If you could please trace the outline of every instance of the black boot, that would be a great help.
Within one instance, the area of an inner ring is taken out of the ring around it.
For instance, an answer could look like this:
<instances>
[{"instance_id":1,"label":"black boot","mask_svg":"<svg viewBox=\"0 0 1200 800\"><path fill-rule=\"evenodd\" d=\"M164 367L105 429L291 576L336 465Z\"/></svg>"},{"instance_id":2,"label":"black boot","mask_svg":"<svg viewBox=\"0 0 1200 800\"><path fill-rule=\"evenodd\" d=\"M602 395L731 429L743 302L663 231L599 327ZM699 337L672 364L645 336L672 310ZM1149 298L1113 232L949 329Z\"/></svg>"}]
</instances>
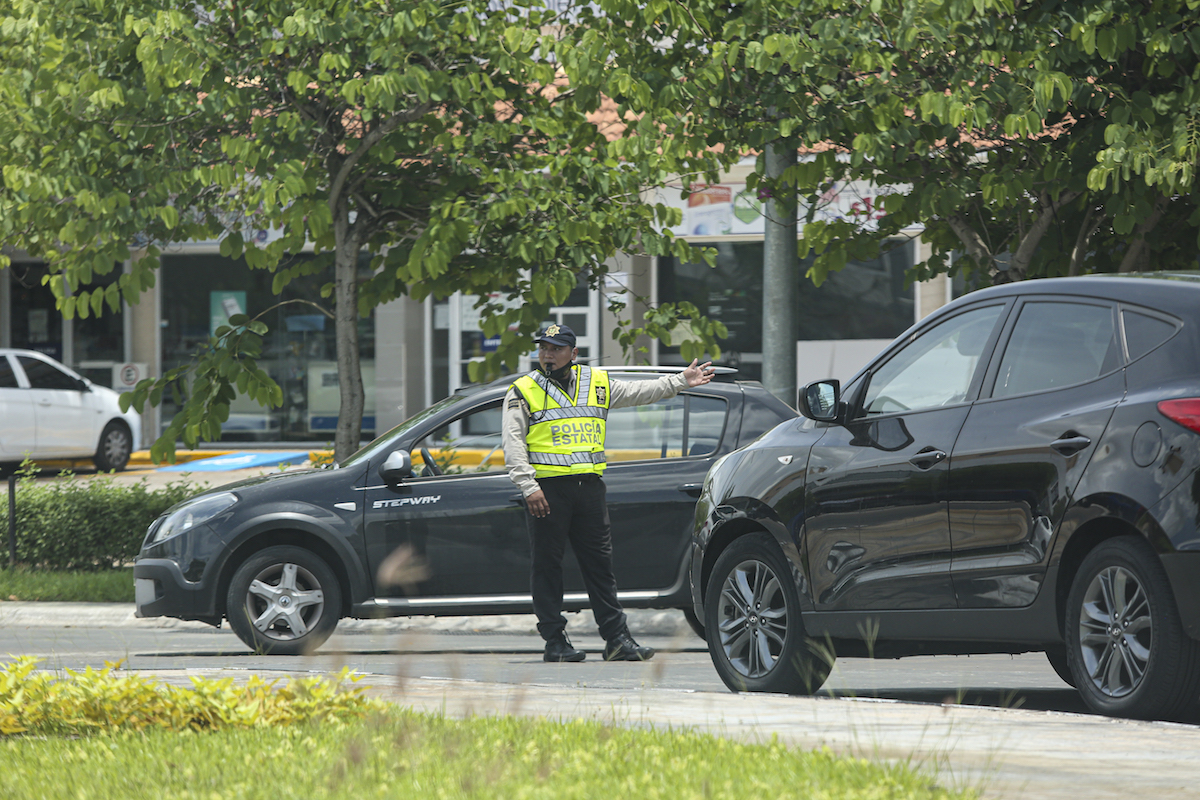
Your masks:
<instances>
[{"instance_id":1,"label":"black boot","mask_svg":"<svg viewBox=\"0 0 1200 800\"><path fill-rule=\"evenodd\" d=\"M648 661L654 656L655 652L652 648L638 645L629 633L625 631L616 635L606 645L603 656L605 661Z\"/></svg>"},{"instance_id":2,"label":"black boot","mask_svg":"<svg viewBox=\"0 0 1200 800\"><path fill-rule=\"evenodd\" d=\"M585 660L587 654L583 651L575 649L571 644L565 632L560 632L546 642L544 657L544 662L580 662Z\"/></svg>"}]
</instances>

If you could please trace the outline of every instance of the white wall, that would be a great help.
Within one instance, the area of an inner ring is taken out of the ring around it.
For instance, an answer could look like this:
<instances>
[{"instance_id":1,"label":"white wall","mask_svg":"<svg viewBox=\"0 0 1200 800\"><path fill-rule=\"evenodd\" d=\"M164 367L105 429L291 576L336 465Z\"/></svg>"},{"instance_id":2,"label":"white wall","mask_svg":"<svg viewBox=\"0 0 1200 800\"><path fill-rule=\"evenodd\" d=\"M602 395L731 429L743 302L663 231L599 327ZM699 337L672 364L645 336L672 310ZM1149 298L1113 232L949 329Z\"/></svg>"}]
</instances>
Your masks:
<instances>
[{"instance_id":1,"label":"white wall","mask_svg":"<svg viewBox=\"0 0 1200 800\"><path fill-rule=\"evenodd\" d=\"M798 390L811 382L829 378L835 378L845 383L893 340L887 339L858 339L852 340L797 341L797 384Z\"/></svg>"}]
</instances>

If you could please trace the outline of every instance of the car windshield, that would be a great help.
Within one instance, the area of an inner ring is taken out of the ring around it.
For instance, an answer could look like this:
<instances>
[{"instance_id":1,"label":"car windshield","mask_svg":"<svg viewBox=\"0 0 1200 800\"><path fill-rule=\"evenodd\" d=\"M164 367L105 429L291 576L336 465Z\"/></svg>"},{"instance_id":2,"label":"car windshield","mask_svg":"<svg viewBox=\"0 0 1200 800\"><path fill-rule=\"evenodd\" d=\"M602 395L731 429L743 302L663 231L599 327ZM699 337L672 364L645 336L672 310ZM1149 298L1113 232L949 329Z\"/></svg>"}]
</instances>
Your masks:
<instances>
[{"instance_id":1,"label":"car windshield","mask_svg":"<svg viewBox=\"0 0 1200 800\"><path fill-rule=\"evenodd\" d=\"M392 429L381 435L342 462L339 466L346 467L351 466L361 461L371 459L373 455L388 448L395 439L405 432L444 410L467 399L469 395L457 394L444 399L411 417Z\"/></svg>"}]
</instances>

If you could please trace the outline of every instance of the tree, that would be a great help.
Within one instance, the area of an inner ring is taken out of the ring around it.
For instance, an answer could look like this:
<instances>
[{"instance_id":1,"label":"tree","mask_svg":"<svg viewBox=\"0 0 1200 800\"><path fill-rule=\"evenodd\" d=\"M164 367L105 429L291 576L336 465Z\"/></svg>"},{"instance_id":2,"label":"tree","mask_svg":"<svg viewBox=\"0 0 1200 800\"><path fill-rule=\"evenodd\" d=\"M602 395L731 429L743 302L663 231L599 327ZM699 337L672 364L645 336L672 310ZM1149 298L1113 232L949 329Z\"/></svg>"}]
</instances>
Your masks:
<instances>
[{"instance_id":1,"label":"tree","mask_svg":"<svg viewBox=\"0 0 1200 800\"><path fill-rule=\"evenodd\" d=\"M694 153L721 142L731 153L760 152L775 142L803 149L809 156L777 181L767 181L762 157L747 186L777 197L797 189L807 205L801 250L816 254L809 276L818 283L849 260L871 258L903 232L918 225L933 255L910 272L914 279L963 269L984 283L1090 272L1194 268L1200 216L1193 190L1200 139L1200 23L1197 0L1032 3L1019 0L789 0L645 4L608 0L600 4L606 13L637 14L650 33L644 43L615 37L608 43L628 88L621 110L655 117L677 146ZM826 222L815 217L822 195L854 179L878 184L886 213Z\"/></svg>"},{"instance_id":2,"label":"tree","mask_svg":"<svg viewBox=\"0 0 1200 800\"><path fill-rule=\"evenodd\" d=\"M404 292L417 299L460 291L483 298L499 290L506 298L481 301L484 331L502 342L475 375L513 367L551 305L561 302L580 279L595 287L603 281L606 259L619 250L696 258L704 255L661 232L677 212L643 203L640 192L683 166L672 154L609 140L593 116L604 99L594 72L563 73L561 55L585 34L536 0L520 0L500 9L485 0L231 0L200 7L183 0L6 0L1 24L3 116L15 138L6 148L2 203L5 241L46 259L64 313L98 313L152 285L158 247L168 241L221 236L221 253L273 272L276 293L301 273L322 275L335 319L341 406L334 455L343 459L358 446L363 404L356 319ZM255 362L265 324L241 316L219 331L194 364L138 386L131 400L156 404L165 388L190 373L188 401L152 449L156 458L172 454L176 437L193 446L199 438L216 439L236 390L278 404L280 390ZM714 339L722 330L691 307L658 309L662 328L689 316L697 349L719 352ZM90 276L130 257L135 240L151 243L113 290L88 290ZM264 247L244 239L238 231L245 225L282 230L282 237ZM310 242L318 257L295 267L280 267L285 254L299 252ZM359 256L370 253L370 279L359 280Z\"/></svg>"}]
</instances>

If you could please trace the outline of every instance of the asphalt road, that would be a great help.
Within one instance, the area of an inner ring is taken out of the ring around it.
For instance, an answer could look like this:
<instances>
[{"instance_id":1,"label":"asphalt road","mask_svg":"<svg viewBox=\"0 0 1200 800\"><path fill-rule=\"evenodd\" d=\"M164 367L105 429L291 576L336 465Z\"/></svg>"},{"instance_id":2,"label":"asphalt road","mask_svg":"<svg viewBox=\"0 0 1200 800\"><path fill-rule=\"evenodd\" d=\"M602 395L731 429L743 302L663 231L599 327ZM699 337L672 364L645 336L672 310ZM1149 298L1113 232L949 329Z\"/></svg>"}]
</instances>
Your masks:
<instances>
[{"instance_id":1,"label":"asphalt road","mask_svg":"<svg viewBox=\"0 0 1200 800\"><path fill-rule=\"evenodd\" d=\"M599 656L604 642L596 635L574 632L573 642L590 653L582 664L547 664L542 661L542 642L536 635L502 630L400 629L399 624L373 630L367 626L338 633L314 655L306 657L256 656L229 631L191 624L174 627L94 627L84 624L69 627L13 625L0 629L0 653L43 657L45 668L77 670L119 661L127 669L147 671L224 669L251 672L335 672L346 666L364 675L456 679L516 685L584 686L620 690L655 688L686 691L728 692L714 670L704 643L689 632L638 634L639 642L655 647L660 654L647 664L604 663ZM961 704L1086 713L1077 693L1058 678L1041 655L1013 656L934 657L881 661L846 659L839 661L819 695L830 697L880 698L912 702Z\"/></svg>"}]
</instances>

